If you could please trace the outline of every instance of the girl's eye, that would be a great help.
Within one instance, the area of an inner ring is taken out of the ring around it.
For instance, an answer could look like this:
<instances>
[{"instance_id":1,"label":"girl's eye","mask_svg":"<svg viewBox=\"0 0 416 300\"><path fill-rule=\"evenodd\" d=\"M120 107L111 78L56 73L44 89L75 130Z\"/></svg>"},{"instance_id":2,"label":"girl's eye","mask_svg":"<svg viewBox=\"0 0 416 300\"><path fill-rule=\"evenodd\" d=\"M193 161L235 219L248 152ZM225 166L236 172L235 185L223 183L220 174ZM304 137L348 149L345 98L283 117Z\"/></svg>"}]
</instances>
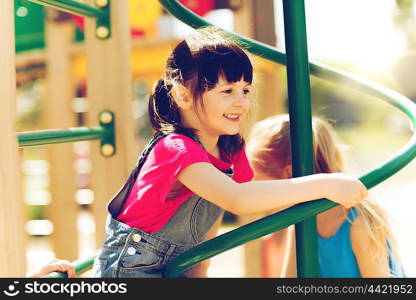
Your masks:
<instances>
[{"instance_id":1,"label":"girl's eye","mask_svg":"<svg viewBox=\"0 0 416 300\"><path fill-rule=\"evenodd\" d=\"M221 91L226 94L231 94L232 93L232 89L228 89Z\"/></svg>"},{"instance_id":2,"label":"girl's eye","mask_svg":"<svg viewBox=\"0 0 416 300\"><path fill-rule=\"evenodd\" d=\"M244 89L243 91L244 95L246 95L250 93L250 90L248 89Z\"/></svg>"}]
</instances>

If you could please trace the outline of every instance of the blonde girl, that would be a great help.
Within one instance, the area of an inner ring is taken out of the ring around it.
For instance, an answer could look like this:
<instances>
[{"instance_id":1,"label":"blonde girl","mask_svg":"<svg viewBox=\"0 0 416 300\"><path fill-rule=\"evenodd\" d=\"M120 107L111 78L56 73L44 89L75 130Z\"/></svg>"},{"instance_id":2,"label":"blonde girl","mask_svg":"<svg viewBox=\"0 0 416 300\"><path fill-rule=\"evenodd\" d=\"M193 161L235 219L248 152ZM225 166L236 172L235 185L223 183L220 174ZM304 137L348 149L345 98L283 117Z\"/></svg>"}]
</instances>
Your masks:
<instances>
[{"instance_id":1,"label":"blonde girl","mask_svg":"<svg viewBox=\"0 0 416 300\"><path fill-rule=\"evenodd\" d=\"M260 181L252 182L253 172L246 157L243 140L239 133L241 120L249 111L251 86L253 73L251 62L244 50L232 39L216 30L207 28L201 30L179 43L168 58L165 72L160 80L156 82L149 100L149 118L155 134L142 154L126 183L108 205L109 215L104 243L94 265L93 272L96 277L162 277L167 263L185 251L214 236L224 210L240 215L266 211L320 198L328 198L347 207L353 206L367 196L367 190L359 180L343 174L322 174L293 179ZM182 276L204 276L194 270L188 270Z\"/></svg>"},{"instance_id":2,"label":"blonde girl","mask_svg":"<svg viewBox=\"0 0 416 300\"><path fill-rule=\"evenodd\" d=\"M394 239L389 226L386 214L381 207L370 199L366 198L352 208L338 206L317 215L318 247L319 264L322 277L381 277L400 276L404 275L398 264L397 256L394 250ZM290 125L288 115L280 115L267 118L255 124L250 134L247 149L248 156L255 173L255 180L287 179L292 178L290 137ZM316 174L344 172L344 160L337 142L335 134L331 126L322 119L315 117L312 124L314 144L315 170ZM279 266L270 266L282 271L283 266L283 274L290 277L295 276L294 264L293 227L274 234L267 243L280 250L270 257L280 256L288 258ZM283 275L276 271L271 275L277 276ZM289 248L287 243L292 244ZM288 248L291 253L287 253Z\"/></svg>"}]
</instances>

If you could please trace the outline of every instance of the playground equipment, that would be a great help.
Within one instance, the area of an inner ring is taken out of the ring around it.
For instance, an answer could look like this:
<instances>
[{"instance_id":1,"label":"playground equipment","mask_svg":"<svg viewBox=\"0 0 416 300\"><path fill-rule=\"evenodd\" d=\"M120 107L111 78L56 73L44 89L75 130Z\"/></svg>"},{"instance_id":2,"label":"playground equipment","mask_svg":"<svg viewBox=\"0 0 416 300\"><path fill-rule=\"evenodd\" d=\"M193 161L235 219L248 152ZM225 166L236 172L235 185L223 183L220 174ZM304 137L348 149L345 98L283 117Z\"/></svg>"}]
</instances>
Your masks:
<instances>
[{"instance_id":1,"label":"playground equipment","mask_svg":"<svg viewBox=\"0 0 416 300\"><path fill-rule=\"evenodd\" d=\"M267 45L235 35L235 37L245 43L247 50L268 60L287 65L289 92L289 110L292 127L292 151L294 176L301 176L313 173L312 150L310 97L309 72L321 78L333 81L343 80L343 83L350 84L361 91L383 99L406 114L412 122L413 129L416 125L416 105L405 97L384 87L344 72L313 63L309 63L307 55L304 4L304 0L284 0L285 33L287 54L282 53ZM168 264L165 274L168 277L175 277L194 264L252 240L256 239L286 227L292 224L296 224L297 237L298 277L319 277L316 255L316 229L314 216L337 205L329 200L318 200L296 206L241 227L203 243L187 251ZM416 156L416 134L413 135L409 142L389 160L372 171L359 178L369 189L398 172ZM158 0L169 12L182 21L195 28L211 25L188 10L176 1L172 0ZM110 100L115 94L104 95L99 89L105 84L105 79L101 78L101 86L93 83L90 88L94 101L101 102L105 99ZM60 9L71 10L75 1L63 0L36 1L35 2L52 5ZM119 60L122 56L113 56L110 58L92 59L91 67L103 71L100 64L111 63L110 59ZM75 265L76 271L80 274L91 267L94 257L94 256ZM91 138L99 138L92 128L85 130L89 133L82 137L73 131L71 141L75 140L74 135L84 139ZM93 33L97 31L97 27L92 31L93 25L91 22L87 41L94 40ZM105 201L112 196L101 191L98 196L101 201ZM105 188L105 182L98 180L97 185L99 191ZM112 173L121 165L107 165L106 166ZM22 142L31 135L21 133L18 138ZM128 102L127 97L118 98L116 103ZM117 33L113 28L111 37L106 43L114 39ZM104 133L108 137L108 131L100 127L99 132ZM111 44L114 48L121 39L116 39ZM126 146L117 143L119 151ZM104 224L97 222L97 228L103 228ZM101 50L99 45L95 45L95 50ZM123 131L129 130L127 123ZM104 165L103 160L96 165ZM41 138L45 141L46 132ZM90 76L91 83L96 82ZM117 72L118 77L123 73ZM120 117L116 111L116 118ZM68 132L63 130L59 134ZM111 5L116 5L114 0Z\"/></svg>"},{"instance_id":2,"label":"playground equipment","mask_svg":"<svg viewBox=\"0 0 416 300\"><path fill-rule=\"evenodd\" d=\"M310 141L311 127L309 84L309 71L314 75L327 80L338 81L348 84L361 91L382 99L404 112L412 122L413 130L416 125L416 106L412 101L396 92L372 82L332 68L308 62L307 54L304 1L283 0L285 29L286 55L267 45L233 34L238 39L245 43L247 50L255 54L278 63L287 65L288 71L289 101L290 108L292 151L294 174L298 176L310 174L312 161L310 155L306 152L312 149ZM179 256L167 265L165 276L175 277L194 264L254 239L264 236L293 224L297 224L296 228L298 277L319 277L319 271L317 267L316 244L316 225L314 220L309 220L300 226L298 223L338 205L328 200L318 200L296 206L241 227L203 243L191 249ZM359 178L367 188L371 188L396 173L413 159L416 155L416 134L414 133L409 142L389 160L372 171ZM188 10L175 1L171 0L160 0L167 10L176 17L187 24L195 28L211 25Z\"/></svg>"},{"instance_id":3,"label":"playground equipment","mask_svg":"<svg viewBox=\"0 0 416 300\"><path fill-rule=\"evenodd\" d=\"M111 39L101 39L96 37L97 27L95 19L85 18L85 48L88 67L87 75L88 97L90 102L89 119L92 123L102 111L112 112L116 121L121 119L126 128L116 126L112 129L103 126L80 129L65 129L53 132L42 132L30 137L31 133L12 133L15 116L14 100L16 95L15 86L14 16L13 1L1 1L1 56L3 68L0 75L2 79L1 112L4 155L2 155L1 169L2 179L4 174L6 181L2 181L1 193L2 217L1 245L9 245L9 249L3 249L11 255L3 259L1 272L2 276L21 276L26 270L24 264L25 258L23 240L23 228L20 204L19 169L17 159L17 138L28 143L28 139L38 139L37 143L50 141L57 142L56 136L61 141L70 139L71 141L82 140L88 137L96 139L100 138L111 139L111 130L115 133L112 151L117 144L117 155L110 155L110 148L106 146L101 150L97 147L93 149L92 158L95 170L91 177L92 188L103 186L95 195L95 203L91 209L98 214L94 218L98 227L104 227L106 217L102 213L102 208L130 171L130 167L135 162L137 151L140 147L134 137L134 125L131 112L131 75L129 23L125 16L128 10L126 1L117 1L111 4L111 14L106 15L111 21ZM59 224L54 224L55 229L63 234L60 243L62 248L69 248L74 245L68 245L67 238L76 244L76 238L72 238L76 224L72 224L63 220L75 210L69 209L70 202L64 202L56 216ZM62 109L71 97L63 90L53 86L47 97L53 100L55 109ZM66 155L55 151L56 157L60 156L62 164L51 165L61 175L72 171L72 166L63 167ZM54 124L52 128L66 127L67 125L57 119L56 115L52 115ZM55 173L51 170L52 178L61 183L58 189L68 185L66 181L56 178ZM49 5L66 3L71 5L79 1L50 1ZM63 59L61 65L51 71L68 70ZM50 77L65 82L66 74ZM108 157L100 155L99 151L107 153ZM66 201L56 196L55 201ZM60 133L71 134L65 138ZM70 196L73 203L73 192ZM55 48L54 51L63 51ZM89 5L94 3L90 0Z\"/></svg>"},{"instance_id":4,"label":"playground equipment","mask_svg":"<svg viewBox=\"0 0 416 300\"><path fill-rule=\"evenodd\" d=\"M53 0L29 0L42 5L53 7L60 10L79 15L96 19L96 28L95 32L98 39L107 39L111 37L110 14L109 16L110 4L110 0L99 0L95 1L95 6L76 1L70 0L63 0L59 1Z\"/></svg>"}]
</instances>

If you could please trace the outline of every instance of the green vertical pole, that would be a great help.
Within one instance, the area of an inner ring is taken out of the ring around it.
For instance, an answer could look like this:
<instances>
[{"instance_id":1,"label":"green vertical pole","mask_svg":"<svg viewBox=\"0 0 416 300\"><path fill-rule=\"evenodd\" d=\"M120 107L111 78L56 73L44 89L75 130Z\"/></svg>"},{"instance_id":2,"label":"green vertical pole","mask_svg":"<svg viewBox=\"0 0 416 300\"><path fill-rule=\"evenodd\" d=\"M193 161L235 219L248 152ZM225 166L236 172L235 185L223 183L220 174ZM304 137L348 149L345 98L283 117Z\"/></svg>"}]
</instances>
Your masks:
<instances>
[{"instance_id":1,"label":"green vertical pole","mask_svg":"<svg viewBox=\"0 0 416 300\"><path fill-rule=\"evenodd\" d=\"M283 0L286 54L287 60L287 70L288 92L291 135L293 177L309 175L314 173L314 164L311 107L311 101L308 57L307 48L306 24L304 0ZM298 278L304 278L319 277L319 268L317 258L316 217L312 217L296 224L296 240L297 262Z\"/></svg>"}]
</instances>

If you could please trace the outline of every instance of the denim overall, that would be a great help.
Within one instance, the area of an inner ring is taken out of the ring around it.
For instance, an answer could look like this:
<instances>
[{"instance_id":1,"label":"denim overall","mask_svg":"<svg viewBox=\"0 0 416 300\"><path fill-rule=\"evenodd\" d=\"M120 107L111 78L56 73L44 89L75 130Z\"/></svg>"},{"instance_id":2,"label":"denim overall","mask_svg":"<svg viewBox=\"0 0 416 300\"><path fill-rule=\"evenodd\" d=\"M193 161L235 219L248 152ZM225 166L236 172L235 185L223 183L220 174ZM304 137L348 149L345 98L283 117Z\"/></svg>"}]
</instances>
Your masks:
<instances>
[{"instance_id":1,"label":"denim overall","mask_svg":"<svg viewBox=\"0 0 416 300\"><path fill-rule=\"evenodd\" d=\"M93 277L163 277L164 269L169 261L189 249L204 241L207 234L224 211L219 207L195 194L184 201L171 218L159 231L150 234L129 226L116 220L123 206L150 151L157 142L166 135L158 132L151 140L142 153L135 168L124 185L108 204L108 214L105 235L105 240L94 262L93 271ZM191 269L187 269L180 277L187 277ZM231 168L225 173L231 177L233 173ZM193 138L197 142L202 146L199 141Z\"/></svg>"}]
</instances>

